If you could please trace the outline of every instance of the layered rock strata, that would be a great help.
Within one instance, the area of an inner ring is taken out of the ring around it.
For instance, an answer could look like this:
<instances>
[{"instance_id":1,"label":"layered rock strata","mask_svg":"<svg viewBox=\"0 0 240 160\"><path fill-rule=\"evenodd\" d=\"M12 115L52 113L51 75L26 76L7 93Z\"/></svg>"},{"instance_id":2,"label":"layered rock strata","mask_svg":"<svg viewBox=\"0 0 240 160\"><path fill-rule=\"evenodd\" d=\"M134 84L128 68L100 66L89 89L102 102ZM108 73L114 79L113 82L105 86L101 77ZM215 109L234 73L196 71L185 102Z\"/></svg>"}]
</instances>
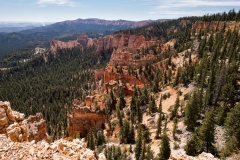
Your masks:
<instances>
[{"instance_id":1,"label":"layered rock strata","mask_svg":"<svg viewBox=\"0 0 240 160\"><path fill-rule=\"evenodd\" d=\"M226 30L230 29L231 30L233 31L235 29L239 29L240 27L240 22L232 21L226 21L228 22L222 21L216 21L206 22L202 21L198 21L194 23L192 27L192 30L196 31L197 34L198 32L199 34L200 30L204 30L207 29L215 31L218 27L218 30L222 30L224 28Z\"/></svg>"},{"instance_id":2,"label":"layered rock strata","mask_svg":"<svg viewBox=\"0 0 240 160\"><path fill-rule=\"evenodd\" d=\"M155 44L159 44L163 43L163 40L157 40L156 38L148 39L143 36L139 36L124 34L116 34L98 38L99 39L93 38L95 39L89 38L88 38L86 34L81 34L76 40L72 40L67 42L64 42L56 40L51 40L50 45L50 50L55 53L57 49L70 48L76 47L78 46L87 47L94 46L97 48L97 52L107 51L109 50L116 49L119 47L138 48L151 46Z\"/></svg>"},{"instance_id":3,"label":"layered rock strata","mask_svg":"<svg viewBox=\"0 0 240 160\"><path fill-rule=\"evenodd\" d=\"M100 129L100 128L104 129L105 125L106 117L104 114L93 112L90 107L82 105L84 104L82 103L78 103L76 100L74 104L73 102L72 110L72 114L69 114L68 117L68 126L69 136L70 138L81 137L86 137L89 131L93 130L94 129Z\"/></svg>"}]
</instances>

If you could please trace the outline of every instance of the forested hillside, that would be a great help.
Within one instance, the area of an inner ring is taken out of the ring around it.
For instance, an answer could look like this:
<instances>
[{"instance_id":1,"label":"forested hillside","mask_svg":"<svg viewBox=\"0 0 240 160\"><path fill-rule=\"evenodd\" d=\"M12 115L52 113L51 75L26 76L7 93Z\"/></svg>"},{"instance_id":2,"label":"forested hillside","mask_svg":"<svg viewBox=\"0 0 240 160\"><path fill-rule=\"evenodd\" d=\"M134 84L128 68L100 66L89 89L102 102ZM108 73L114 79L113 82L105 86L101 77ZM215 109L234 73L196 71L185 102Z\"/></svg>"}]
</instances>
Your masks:
<instances>
[{"instance_id":1,"label":"forested hillside","mask_svg":"<svg viewBox=\"0 0 240 160\"><path fill-rule=\"evenodd\" d=\"M42 112L48 124L48 131L53 137L53 139L58 138L62 134L62 130L64 130L64 135L66 135L68 131L63 128L67 128L67 114L71 105L72 101L76 98L80 99L88 95L91 90L95 89L93 71L98 68L104 67L109 60L110 55L107 53L102 56L95 54L95 48L86 48L83 50L80 48L72 48L74 49L58 50L55 57L51 52L47 58L47 62L45 62L43 56L39 56L26 63L20 64L6 71L1 71L0 88L0 99L11 101L12 107L28 115L32 115L38 112Z\"/></svg>"}]
</instances>

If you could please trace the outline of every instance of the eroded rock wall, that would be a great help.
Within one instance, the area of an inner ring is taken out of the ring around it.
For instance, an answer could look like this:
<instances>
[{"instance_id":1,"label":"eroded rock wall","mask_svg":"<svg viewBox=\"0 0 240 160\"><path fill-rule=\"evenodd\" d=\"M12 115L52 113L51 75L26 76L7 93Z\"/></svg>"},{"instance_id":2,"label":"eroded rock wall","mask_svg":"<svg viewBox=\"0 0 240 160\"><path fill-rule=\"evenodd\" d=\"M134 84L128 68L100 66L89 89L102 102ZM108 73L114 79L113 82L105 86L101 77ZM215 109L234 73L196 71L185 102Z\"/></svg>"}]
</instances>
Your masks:
<instances>
[{"instance_id":1,"label":"eroded rock wall","mask_svg":"<svg viewBox=\"0 0 240 160\"><path fill-rule=\"evenodd\" d=\"M68 117L68 125L69 137L71 138L82 137L86 137L89 131L93 130L94 129L100 129L100 128L104 129L105 125L106 117L104 114L98 113L95 112L90 109L90 107L85 106L73 105L72 108L72 114L69 114Z\"/></svg>"},{"instance_id":2,"label":"eroded rock wall","mask_svg":"<svg viewBox=\"0 0 240 160\"><path fill-rule=\"evenodd\" d=\"M225 27L225 30L228 30L229 29L233 31L235 29L239 29L240 27L240 22L232 21L226 21L228 22L220 21L216 21L206 22L202 21L198 21L193 24L192 29L196 31L197 34L198 32L199 34L200 30L204 30L208 28L209 30L213 30L215 31L217 27L220 31L221 30Z\"/></svg>"},{"instance_id":3,"label":"eroded rock wall","mask_svg":"<svg viewBox=\"0 0 240 160\"><path fill-rule=\"evenodd\" d=\"M24 119L24 114L12 110L9 102L4 102L0 101L0 134L5 134L11 141L16 142L31 141L33 140L38 141L45 140L50 143L50 138L48 135L46 131L47 127L46 123L41 114L39 113L35 116L31 116L27 119Z\"/></svg>"},{"instance_id":4,"label":"eroded rock wall","mask_svg":"<svg viewBox=\"0 0 240 160\"><path fill-rule=\"evenodd\" d=\"M155 38L150 39L146 39L144 36L140 36L125 34L116 34L103 37L101 37L97 39L88 38L86 34L82 34L76 39L78 40L73 40L66 42L64 42L56 40L51 40L50 45L50 49L53 53L56 52L57 49L70 48L81 46L85 47L94 46L97 48L97 52L107 51L109 50L116 49L119 47L138 48L144 47L148 47L158 43L162 43L162 41L160 41Z\"/></svg>"}]
</instances>

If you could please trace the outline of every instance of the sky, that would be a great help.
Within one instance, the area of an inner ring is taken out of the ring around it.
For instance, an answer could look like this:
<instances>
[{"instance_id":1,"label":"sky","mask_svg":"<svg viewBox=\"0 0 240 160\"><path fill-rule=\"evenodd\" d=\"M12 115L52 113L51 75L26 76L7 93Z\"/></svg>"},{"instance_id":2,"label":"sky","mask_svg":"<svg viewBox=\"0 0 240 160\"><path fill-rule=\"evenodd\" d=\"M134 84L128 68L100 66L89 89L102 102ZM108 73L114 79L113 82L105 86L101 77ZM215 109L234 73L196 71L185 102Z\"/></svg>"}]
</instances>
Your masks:
<instances>
[{"instance_id":1,"label":"sky","mask_svg":"<svg viewBox=\"0 0 240 160\"><path fill-rule=\"evenodd\" d=\"M137 21L150 19L154 20L161 19L174 19L185 16L201 16L207 14L227 12L233 8L237 12L240 8L240 0L0 0L0 22L12 21L13 22L40 22L44 24L46 22L58 22L68 20L74 20L80 18L84 19L91 18L97 18L109 20L118 20L120 19Z\"/></svg>"}]
</instances>

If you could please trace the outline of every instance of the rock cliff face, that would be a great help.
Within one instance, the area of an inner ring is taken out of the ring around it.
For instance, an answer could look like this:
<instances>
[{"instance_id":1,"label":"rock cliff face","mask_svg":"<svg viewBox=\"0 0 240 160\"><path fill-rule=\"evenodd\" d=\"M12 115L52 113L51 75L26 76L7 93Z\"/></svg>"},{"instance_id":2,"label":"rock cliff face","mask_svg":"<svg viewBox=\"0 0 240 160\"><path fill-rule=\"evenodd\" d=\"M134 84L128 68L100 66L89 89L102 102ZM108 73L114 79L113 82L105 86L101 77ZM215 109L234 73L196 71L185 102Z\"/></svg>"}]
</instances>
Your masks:
<instances>
[{"instance_id":1,"label":"rock cliff face","mask_svg":"<svg viewBox=\"0 0 240 160\"><path fill-rule=\"evenodd\" d=\"M216 30L217 26L219 30L223 29L225 26L225 29L229 29L233 31L235 29L233 28L239 29L240 27L240 22L232 21L225 22L221 21L220 22L218 21L207 22L201 21L197 21L197 23L196 21L194 25L193 23L192 29L196 31L196 33L200 32L200 30L204 30L208 28L210 30Z\"/></svg>"},{"instance_id":2,"label":"rock cliff face","mask_svg":"<svg viewBox=\"0 0 240 160\"><path fill-rule=\"evenodd\" d=\"M85 47L88 46L94 46L97 48L97 52L100 52L118 48L119 47L137 48L150 46L155 44L158 43L162 43L162 41L159 41L153 38L154 39L147 39L143 36L139 36L124 34L116 34L103 37L101 37L98 39L96 39L88 38L86 34L82 34L76 39L78 40L73 40L66 42L64 42L56 40L51 40L50 45L50 49L52 52L56 52L57 49L70 48L81 46Z\"/></svg>"},{"instance_id":3,"label":"rock cliff face","mask_svg":"<svg viewBox=\"0 0 240 160\"><path fill-rule=\"evenodd\" d=\"M47 128L45 120L42 119L42 115L39 113L35 116L31 116L27 119L24 119L24 114L17 112L12 110L9 102L4 102L0 101L0 134L5 134L11 141L16 142L31 141L33 140L38 141L45 140L50 143L50 138L46 132L46 128Z\"/></svg>"},{"instance_id":4,"label":"rock cliff face","mask_svg":"<svg viewBox=\"0 0 240 160\"><path fill-rule=\"evenodd\" d=\"M74 101L72 108L72 114L69 114L68 117L68 125L69 137L71 138L80 137L86 137L88 132L95 128L103 128L103 130L105 126L106 116L102 114L94 112L89 108L91 107L83 106L83 104L79 103L76 101Z\"/></svg>"}]
</instances>

